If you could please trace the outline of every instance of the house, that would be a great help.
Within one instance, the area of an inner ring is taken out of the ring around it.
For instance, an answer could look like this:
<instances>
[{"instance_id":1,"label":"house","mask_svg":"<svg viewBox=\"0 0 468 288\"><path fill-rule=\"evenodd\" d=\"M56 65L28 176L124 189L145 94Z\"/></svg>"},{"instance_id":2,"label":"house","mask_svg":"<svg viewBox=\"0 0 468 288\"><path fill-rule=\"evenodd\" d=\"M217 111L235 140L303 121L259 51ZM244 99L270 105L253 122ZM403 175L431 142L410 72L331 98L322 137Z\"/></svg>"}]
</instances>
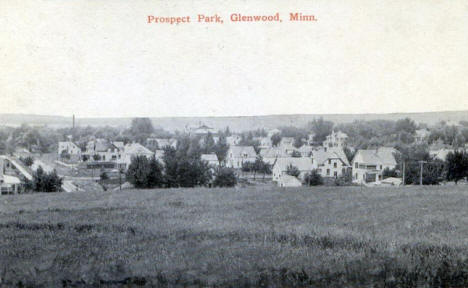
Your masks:
<instances>
[{"instance_id":1,"label":"house","mask_svg":"<svg viewBox=\"0 0 468 288\"><path fill-rule=\"evenodd\" d=\"M280 187L301 187L302 185L301 181L295 177L287 174L284 174L280 179L277 184Z\"/></svg>"},{"instance_id":2,"label":"house","mask_svg":"<svg viewBox=\"0 0 468 288\"><path fill-rule=\"evenodd\" d=\"M157 138L148 138L146 141L146 145L149 147L158 147L159 149L163 149L164 147L169 146L175 149L176 147L177 149L177 139L173 139Z\"/></svg>"},{"instance_id":3,"label":"house","mask_svg":"<svg viewBox=\"0 0 468 288\"><path fill-rule=\"evenodd\" d=\"M387 147L382 147L377 149L371 149L365 150L361 149L357 151L353 159L352 164L352 169L353 181L358 183L365 182L375 182L380 183L383 178L383 171L387 168L392 169L396 168L397 163L394 155L399 152L393 148Z\"/></svg>"},{"instance_id":4,"label":"house","mask_svg":"<svg viewBox=\"0 0 468 288\"><path fill-rule=\"evenodd\" d=\"M190 135L201 136L206 135L210 133L212 134L216 134L217 133L216 129L210 127L206 125L200 123L200 125L195 127L186 127L186 132Z\"/></svg>"},{"instance_id":5,"label":"house","mask_svg":"<svg viewBox=\"0 0 468 288\"><path fill-rule=\"evenodd\" d=\"M291 156L285 153L284 153L282 149L277 147L272 147L268 148L262 148L259 153L265 163L272 165L274 165L274 164L278 158L284 158L289 157Z\"/></svg>"},{"instance_id":6,"label":"house","mask_svg":"<svg viewBox=\"0 0 468 288\"><path fill-rule=\"evenodd\" d=\"M270 137L254 137L254 140L258 141L260 143L259 148L267 148L272 147L272 142Z\"/></svg>"},{"instance_id":7,"label":"house","mask_svg":"<svg viewBox=\"0 0 468 288\"><path fill-rule=\"evenodd\" d=\"M70 141L62 141L58 143L58 155L60 156L64 154L62 153L67 153L72 158L74 158L74 160L81 160L81 158L82 152L80 147L79 147L74 143Z\"/></svg>"},{"instance_id":8,"label":"house","mask_svg":"<svg viewBox=\"0 0 468 288\"><path fill-rule=\"evenodd\" d=\"M121 150L114 144L110 142L105 139L97 139L88 142L86 146L86 152L83 154L88 156L92 161L115 162L121 158ZM95 155L97 155L97 159L94 159ZM120 142L116 145L121 145Z\"/></svg>"},{"instance_id":9,"label":"house","mask_svg":"<svg viewBox=\"0 0 468 288\"><path fill-rule=\"evenodd\" d=\"M383 179L381 182L382 185L387 186L401 186L403 181L402 180L401 178L391 177L390 177Z\"/></svg>"},{"instance_id":10,"label":"house","mask_svg":"<svg viewBox=\"0 0 468 288\"><path fill-rule=\"evenodd\" d=\"M276 134L280 134L281 132L281 130L274 128L276 129L272 129L267 132L267 137L270 138L274 135Z\"/></svg>"},{"instance_id":11,"label":"house","mask_svg":"<svg viewBox=\"0 0 468 288\"><path fill-rule=\"evenodd\" d=\"M231 146L235 146L239 144L241 140L242 139L240 135L234 135L226 137L226 143Z\"/></svg>"},{"instance_id":12,"label":"house","mask_svg":"<svg viewBox=\"0 0 468 288\"><path fill-rule=\"evenodd\" d=\"M333 130L332 133L325 138L327 139L323 142L323 146L328 148L335 147L343 148L346 146L346 142L348 137L348 135L340 131L336 132L336 134Z\"/></svg>"},{"instance_id":13,"label":"house","mask_svg":"<svg viewBox=\"0 0 468 288\"><path fill-rule=\"evenodd\" d=\"M157 160L161 163L163 163L164 157L164 150L159 149L157 150L156 150L154 155L156 159Z\"/></svg>"},{"instance_id":14,"label":"house","mask_svg":"<svg viewBox=\"0 0 468 288\"><path fill-rule=\"evenodd\" d=\"M283 150L283 153L290 155L294 152L293 151L297 149L293 144L294 144L294 138L292 137L283 137L280 142L278 146L279 147Z\"/></svg>"},{"instance_id":15,"label":"house","mask_svg":"<svg viewBox=\"0 0 468 288\"><path fill-rule=\"evenodd\" d=\"M434 159L443 160L441 161L446 161L446 158L449 153L454 153L455 151L455 149L443 148L435 150L430 150L429 152L430 156Z\"/></svg>"},{"instance_id":16,"label":"house","mask_svg":"<svg viewBox=\"0 0 468 288\"><path fill-rule=\"evenodd\" d=\"M5 168L6 162L6 157L0 156L0 194L15 194L19 193L21 184L21 180L17 177L10 175L5 174L6 166Z\"/></svg>"},{"instance_id":17,"label":"house","mask_svg":"<svg viewBox=\"0 0 468 288\"><path fill-rule=\"evenodd\" d=\"M285 158L278 158L273 167L272 171L273 177L273 181L278 182L276 183L281 183L283 175L288 175L287 172L289 166L291 165L295 167L299 170L299 174L298 178L302 181L307 173L310 173L314 169L313 162L311 158L302 157L298 158L294 157L289 157Z\"/></svg>"},{"instance_id":18,"label":"house","mask_svg":"<svg viewBox=\"0 0 468 288\"><path fill-rule=\"evenodd\" d=\"M149 159L154 156L155 153L138 143L134 143L125 145L122 155L122 157L117 161L119 168L127 169L130 164L131 164L132 158L139 156L144 156L148 158Z\"/></svg>"},{"instance_id":19,"label":"house","mask_svg":"<svg viewBox=\"0 0 468 288\"><path fill-rule=\"evenodd\" d=\"M332 177L336 178L346 176L346 171L350 168L350 164L342 148L335 147L333 148L314 150L312 153L312 159L314 164L314 168L318 171L316 172L323 177Z\"/></svg>"},{"instance_id":20,"label":"house","mask_svg":"<svg viewBox=\"0 0 468 288\"><path fill-rule=\"evenodd\" d=\"M415 137L414 135L415 141L415 142L420 143L426 143L429 138L430 134L430 131L427 129L419 129L415 131Z\"/></svg>"},{"instance_id":21,"label":"house","mask_svg":"<svg viewBox=\"0 0 468 288\"><path fill-rule=\"evenodd\" d=\"M251 162L251 163L255 162L257 156L255 151L253 147L251 146L230 146L230 147L227 153L226 166L230 168L235 168L237 169L242 168L242 164L246 162Z\"/></svg>"},{"instance_id":22,"label":"house","mask_svg":"<svg viewBox=\"0 0 468 288\"><path fill-rule=\"evenodd\" d=\"M209 165L215 166L219 166L219 163L218 158L216 154L212 153L213 154L202 154L201 156L201 160L208 162Z\"/></svg>"},{"instance_id":23,"label":"house","mask_svg":"<svg viewBox=\"0 0 468 288\"><path fill-rule=\"evenodd\" d=\"M309 134L308 134L306 141L306 144L310 146L315 146L320 144L318 143L314 140L315 136L315 134L313 133Z\"/></svg>"},{"instance_id":24,"label":"house","mask_svg":"<svg viewBox=\"0 0 468 288\"><path fill-rule=\"evenodd\" d=\"M300 153L302 157L311 157L312 154L315 149L312 146L304 145L299 148L294 151L296 151Z\"/></svg>"}]
</instances>

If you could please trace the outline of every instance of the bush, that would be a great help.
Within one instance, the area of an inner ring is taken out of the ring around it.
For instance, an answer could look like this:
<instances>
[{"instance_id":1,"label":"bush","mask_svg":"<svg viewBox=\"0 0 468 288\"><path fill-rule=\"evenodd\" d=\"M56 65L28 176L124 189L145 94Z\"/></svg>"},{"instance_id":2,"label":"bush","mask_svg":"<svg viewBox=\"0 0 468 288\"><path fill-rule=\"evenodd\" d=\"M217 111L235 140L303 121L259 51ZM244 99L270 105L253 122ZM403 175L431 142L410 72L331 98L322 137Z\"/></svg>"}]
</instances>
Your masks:
<instances>
[{"instance_id":1,"label":"bush","mask_svg":"<svg viewBox=\"0 0 468 288\"><path fill-rule=\"evenodd\" d=\"M216 174L213 184L213 186L218 187L234 187L237 183L237 178L235 174L234 169L228 168L220 168Z\"/></svg>"},{"instance_id":2,"label":"bush","mask_svg":"<svg viewBox=\"0 0 468 288\"><path fill-rule=\"evenodd\" d=\"M65 150L63 150L60 155L61 159L65 159L69 160L71 157L70 153L69 153Z\"/></svg>"},{"instance_id":3,"label":"bush","mask_svg":"<svg viewBox=\"0 0 468 288\"><path fill-rule=\"evenodd\" d=\"M131 163L126 173L126 179L137 188L147 188L162 187L164 183L161 166L158 162L154 157L149 161L146 156L138 156L131 159Z\"/></svg>"},{"instance_id":4,"label":"bush","mask_svg":"<svg viewBox=\"0 0 468 288\"><path fill-rule=\"evenodd\" d=\"M20 157L20 161L24 163L22 164L24 164L29 167L34 163L34 159L30 156L26 156L28 157Z\"/></svg>"},{"instance_id":5,"label":"bush","mask_svg":"<svg viewBox=\"0 0 468 288\"><path fill-rule=\"evenodd\" d=\"M299 169L295 166L294 167L291 163L287 168L287 169L286 173L291 176L297 177L301 174L300 173Z\"/></svg>"},{"instance_id":6,"label":"bush","mask_svg":"<svg viewBox=\"0 0 468 288\"><path fill-rule=\"evenodd\" d=\"M468 176L468 154L463 151L454 151L456 152L451 152L447 155L446 162L446 176L447 180L452 181L456 183L461 180Z\"/></svg>"},{"instance_id":7,"label":"bush","mask_svg":"<svg viewBox=\"0 0 468 288\"><path fill-rule=\"evenodd\" d=\"M40 165L33 176L32 187L33 190L39 192L59 192L61 188L62 182L62 178L60 178L57 174L55 170L49 173L46 173Z\"/></svg>"},{"instance_id":8,"label":"bush","mask_svg":"<svg viewBox=\"0 0 468 288\"><path fill-rule=\"evenodd\" d=\"M322 185L323 183L323 179L319 173L314 169L315 170L313 170L305 176L305 181L307 185L311 186L315 186Z\"/></svg>"},{"instance_id":9,"label":"bush","mask_svg":"<svg viewBox=\"0 0 468 288\"><path fill-rule=\"evenodd\" d=\"M103 180L108 180L109 178L109 177L105 171L102 171L100 175L100 180L101 180L105 181Z\"/></svg>"}]
</instances>

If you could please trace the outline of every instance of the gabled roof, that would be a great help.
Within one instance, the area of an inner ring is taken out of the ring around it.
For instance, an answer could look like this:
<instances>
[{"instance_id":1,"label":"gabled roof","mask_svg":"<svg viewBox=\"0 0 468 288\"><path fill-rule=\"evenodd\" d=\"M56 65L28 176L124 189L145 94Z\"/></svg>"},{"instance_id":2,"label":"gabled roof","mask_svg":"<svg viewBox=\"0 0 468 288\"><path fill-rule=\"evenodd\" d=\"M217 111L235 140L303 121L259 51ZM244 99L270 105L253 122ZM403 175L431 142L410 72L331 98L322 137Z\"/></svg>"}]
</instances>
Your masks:
<instances>
[{"instance_id":1,"label":"gabled roof","mask_svg":"<svg viewBox=\"0 0 468 288\"><path fill-rule=\"evenodd\" d=\"M154 153L145 147L138 143L134 143L130 144L127 144L125 147L124 151L126 154L137 155L145 155L149 154L153 155Z\"/></svg>"},{"instance_id":2,"label":"gabled roof","mask_svg":"<svg viewBox=\"0 0 468 288\"><path fill-rule=\"evenodd\" d=\"M201 156L201 160L208 161L208 162L215 161L217 162L218 160L218 158L216 154L202 154Z\"/></svg>"},{"instance_id":3,"label":"gabled roof","mask_svg":"<svg viewBox=\"0 0 468 288\"><path fill-rule=\"evenodd\" d=\"M275 168L277 165L281 172L282 171L287 171L287 167L290 165L297 167L300 171L309 171L313 169L313 166L312 159L307 157L286 157L284 158L278 158L275 164Z\"/></svg>"},{"instance_id":4,"label":"gabled roof","mask_svg":"<svg viewBox=\"0 0 468 288\"><path fill-rule=\"evenodd\" d=\"M250 157L256 157L256 153L253 147L251 146L230 146L230 153L232 153L234 158L235 157L238 158L242 158L243 156L243 154L247 154L249 158Z\"/></svg>"},{"instance_id":5,"label":"gabled roof","mask_svg":"<svg viewBox=\"0 0 468 288\"><path fill-rule=\"evenodd\" d=\"M322 164L330 159L338 159L342 161L346 166L350 166L349 162L342 148L334 147L333 148L327 148L326 152L324 149L317 150L312 152L312 157L318 164Z\"/></svg>"},{"instance_id":6,"label":"gabled roof","mask_svg":"<svg viewBox=\"0 0 468 288\"><path fill-rule=\"evenodd\" d=\"M290 156L286 154L283 149L276 147L273 147L269 148L265 148L260 150L260 155L264 158L269 158L284 157L288 157Z\"/></svg>"},{"instance_id":7,"label":"gabled roof","mask_svg":"<svg viewBox=\"0 0 468 288\"><path fill-rule=\"evenodd\" d=\"M358 150L355 156L356 158L359 154L362 159L363 164L364 163L373 164L379 164L395 165L397 164L394 155L394 154L399 152L393 148L389 147L382 147L378 149L362 149Z\"/></svg>"}]
</instances>

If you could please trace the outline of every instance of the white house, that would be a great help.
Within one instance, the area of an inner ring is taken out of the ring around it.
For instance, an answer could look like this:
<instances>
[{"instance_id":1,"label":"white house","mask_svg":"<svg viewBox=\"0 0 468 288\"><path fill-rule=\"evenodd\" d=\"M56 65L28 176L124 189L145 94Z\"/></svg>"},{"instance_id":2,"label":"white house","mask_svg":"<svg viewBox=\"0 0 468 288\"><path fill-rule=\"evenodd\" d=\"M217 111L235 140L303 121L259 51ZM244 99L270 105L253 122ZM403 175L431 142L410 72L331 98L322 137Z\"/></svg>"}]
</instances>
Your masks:
<instances>
[{"instance_id":1,"label":"white house","mask_svg":"<svg viewBox=\"0 0 468 288\"><path fill-rule=\"evenodd\" d=\"M255 151L253 147L251 146L230 146L230 147L227 153L226 166L230 168L242 168L242 164L246 162L255 162L257 156Z\"/></svg>"},{"instance_id":2,"label":"white house","mask_svg":"<svg viewBox=\"0 0 468 288\"><path fill-rule=\"evenodd\" d=\"M10 175L6 175L5 172L6 167L5 166L6 162L4 157L0 156L0 194L18 194L21 183L20 179L14 176Z\"/></svg>"},{"instance_id":3,"label":"white house","mask_svg":"<svg viewBox=\"0 0 468 288\"><path fill-rule=\"evenodd\" d=\"M428 140L430 135L430 131L427 129L419 129L415 131L415 142L420 143L424 143Z\"/></svg>"},{"instance_id":4,"label":"white house","mask_svg":"<svg viewBox=\"0 0 468 288\"><path fill-rule=\"evenodd\" d=\"M79 147L74 143L70 141L62 141L58 143L58 154L59 156L63 154L61 153L68 153L71 157L75 157L76 158L81 159L81 156L82 152L80 147Z\"/></svg>"},{"instance_id":5,"label":"white house","mask_svg":"<svg viewBox=\"0 0 468 288\"><path fill-rule=\"evenodd\" d=\"M295 177L287 174L285 174L278 180L277 185L280 187L301 187L302 185L301 181Z\"/></svg>"},{"instance_id":6,"label":"white house","mask_svg":"<svg viewBox=\"0 0 468 288\"><path fill-rule=\"evenodd\" d=\"M156 146L160 149L163 149L164 147L169 146L173 148L176 148L177 146L177 139L173 139L157 138L148 138L146 141L146 145L148 145L148 147L155 146Z\"/></svg>"},{"instance_id":7,"label":"white house","mask_svg":"<svg viewBox=\"0 0 468 288\"><path fill-rule=\"evenodd\" d=\"M271 147L269 148L264 148L260 150L260 155L265 163L272 165L274 165L274 164L278 158L286 158L291 156L287 154L280 148L278 147Z\"/></svg>"},{"instance_id":8,"label":"white house","mask_svg":"<svg viewBox=\"0 0 468 288\"><path fill-rule=\"evenodd\" d=\"M364 150L362 149L357 151L353 159L352 164L352 169L353 181L358 183L365 182L375 182L380 183L381 180L383 180L383 171L387 168L392 169L396 168L397 163L394 155L398 152L394 148L386 147L380 147L382 148Z\"/></svg>"},{"instance_id":9,"label":"white house","mask_svg":"<svg viewBox=\"0 0 468 288\"><path fill-rule=\"evenodd\" d=\"M322 177L333 177L335 178L344 176L346 172L350 167L350 164L342 148L329 148L327 149L322 149L316 150L312 152L312 156L314 167L317 171Z\"/></svg>"},{"instance_id":10,"label":"white house","mask_svg":"<svg viewBox=\"0 0 468 288\"><path fill-rule=\"evenodd\" d=\"M139 156L146 156L149 160L152 156L153 158L154 153L145 147L138 143L134 143L125 145L122 156L117 162L120 168L122 168L127 169L128 167L131 163L132 158Z\"/></svg>"},{"instance_id":11,"label":"white house","mask_svg":"<svg viewBox=\"0 0 468 288\"><path fill-rule=\"evenodd\" d=\"M110 142L105 139L97 139L88 142L86 148L86 152L82 153L89 157L91 161L94 161L93 157L98 154L99 158L97 161L108 162L116 162L121 159L122 153L121 149L114 144ZM119 141L116 145L122 145Z\"/></svg>"},{"instance_id":12,"label":"white house","mask_svg":"<svg viewBox=\"0 0 468 288\"><path fill-rule=\"evenodd\" d=\"M434 159L443 160L441 161L446 161L446 158L449 153L454 153L455 151L455 149L442 148L440 149L434 150L430 150L429 152L430 156Z\"/></svg>"},{"instance_id":13,"label":"white house","mask_svg":"<svg viewBox=\"0 0 468 288\"><path fill-rule=\"evenodd\" d=\"M202 154L201 156L201 160L208 162L209 165L214 166L219 166L219 163L218 158L216 154L212 153L213 154Z\"/></svg>"},{"instance_id":14,"label":"white house","mask_svg":"<svg viewBox=\"0 0 468 288\"><path fill-rule=\"evenodd\" d=\"M295 158L297 157L289 157L285 158L278 158L273 167L272 171L273 177L273 181L279 183L282 181L282 177L287 174L288 167L291 165L297 168L300 173L298 177L302 181L307 173L309 173L314 169L313 162L311 158L303 157Z\"/></svg>"},{"instance_id":15,"label":"white house","mask_svg":"<svg viewBox=\"0 0 468 288\"><path fill-rule=\"evenodd\" d=\"M254 140L258 141L260 143L259 148L268 148L272 147L272 142L270 137L254 137Z\"/></svg>"},{"instance_id":16,"label":"white house","mask_svg":"<svg viewBox=\"0 0 468 288\"><path fill-rule=\"evenodd\" d=\"M242 139L240 135L234 135L226 137L226 143L230 145L231 146L235 146L239 144L241 140Z\"/></svg>"},{"instance_id":17,"label":"white house","mask_svg":"<svg viewBox=\"0 0 468 288\"><path fill-rule=\"evenodd\" d=\"M343 148L346 146L346 142L348 137L348 135L340 131L339 131L335 133L335 131L331 131L333 132L325 138L327 139L323 142L323 146L328 148L335 147Z\"/></svg>"}]
</instances>

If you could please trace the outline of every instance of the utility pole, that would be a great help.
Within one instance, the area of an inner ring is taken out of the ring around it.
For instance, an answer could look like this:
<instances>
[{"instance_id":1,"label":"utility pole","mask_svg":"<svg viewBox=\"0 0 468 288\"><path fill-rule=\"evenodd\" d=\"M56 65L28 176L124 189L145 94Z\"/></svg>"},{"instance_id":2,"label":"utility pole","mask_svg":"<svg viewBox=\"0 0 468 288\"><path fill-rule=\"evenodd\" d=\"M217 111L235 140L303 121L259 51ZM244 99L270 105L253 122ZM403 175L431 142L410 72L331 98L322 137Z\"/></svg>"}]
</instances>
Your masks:
<instances>
[{"instance_id":1,"label":"utility pole","mask_svg":"<svg viewBox=\"0 0 468 288\"><path fill-rule=\"evenodd\" d=\"M423 183L423 167L424 163L427 163L427 161L419 161L420 165L420 184L422 187Z\"/></svg>"},{"instance_id":2,"label":"utility pole","mask_svg":"<svg viewBox=\"0 0 468 288\"><path fill-rule=\"evenodd\" d=\"M402 169L403 173L402 178L403 183L402 181L403 186L405 186L405 165L406 167L405 162L403 159L402 166L403 166Z\"/></svg>"}]
</instances>

